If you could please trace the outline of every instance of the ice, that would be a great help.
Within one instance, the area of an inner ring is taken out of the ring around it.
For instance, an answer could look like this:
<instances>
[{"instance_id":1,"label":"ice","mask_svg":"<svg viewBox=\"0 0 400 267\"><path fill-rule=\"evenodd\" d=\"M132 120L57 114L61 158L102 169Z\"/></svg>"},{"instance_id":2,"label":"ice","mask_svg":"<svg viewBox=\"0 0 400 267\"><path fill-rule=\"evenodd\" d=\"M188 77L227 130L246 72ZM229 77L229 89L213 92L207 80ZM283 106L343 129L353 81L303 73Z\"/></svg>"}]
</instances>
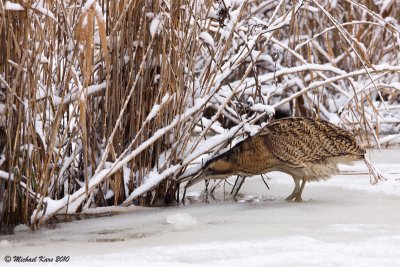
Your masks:
<instances>
[{"instance_id":1,"label":"ice","mask_svg":"<svg viewBox=\"0 0 400 267\"><path fill-rule=\"evenodd\" d=\"M388 143L386 144L395 143L400 143L400 134L391 134L393 135L388 135L384 137L380 138L380 144L384 144Z\"/></svg>"},{"instance_id":2,"label":"ice","mask_svg":"<svg viewBox=\"0 0 400 267\"><path fill-rule=\"evenodd\" d=\"M21 224L19 225L14 228L14 232L23 232L30 231L30 229L27 225L23 224Z\"/></svg>"},{"instance_id":3,"label":"ice","mask_svg":"<svg viewBox=\"0 0 400 267\"><path fill-rule=\"evenodd\" d=\"M159 208L131 207L111 207L88 210L84 214L105 214L112 212L118 215L59 223L54 227L44 227L32 234L31 231L16 229L14 235L0 236L0 260L7 255L30 256L54 256L65 255L71 258L67 264L57 262L57 266L132 266L132 262L141 266L295 266L346 266L398 266L400 262L400 213L396 211L400 197L400 165L398 161L400 154L399 149L386 149L381 152L374 150L367 155L382 171L390 173L388 180L371 187L367 169L361 162L351 167L340 166L342 174L326 181L307 183L303 193L304 203L288 203L283 199L293 191L294 184L291 176L277 172L268 173L270 191L258 176L247 178L235 200L222 192L229 192L230 186L222 184L207 202L201 201L199 192L205 188L200 182L187 192L188 200L186 205ZM150 179L158 180L159 174L154 171ZM49 208L54 209L56 203L49 201Z\"/></svg>"},{"instance_id":4,"label":"ice","mask_svg":"<svg viewBox=\"0 0 400 267\"><path fill-rule=\"evenodd\" d=\"M7 240L1 240L0 243L0 248L3 248L12 247L12 244Z\"/></svg>"},{"instance_id":5,"label":"ice","mask_svg":"<svg viewBox=\"0 0 400 267\"><path fill-rule=\"evenodd\" d=\"M166 222L169 224L173 225L175 228L179 229L183 229L188 228L197 224L197 219L187 213L177 213L175 214L174 214L167 216Z\"/></svg>"}]
</instances>

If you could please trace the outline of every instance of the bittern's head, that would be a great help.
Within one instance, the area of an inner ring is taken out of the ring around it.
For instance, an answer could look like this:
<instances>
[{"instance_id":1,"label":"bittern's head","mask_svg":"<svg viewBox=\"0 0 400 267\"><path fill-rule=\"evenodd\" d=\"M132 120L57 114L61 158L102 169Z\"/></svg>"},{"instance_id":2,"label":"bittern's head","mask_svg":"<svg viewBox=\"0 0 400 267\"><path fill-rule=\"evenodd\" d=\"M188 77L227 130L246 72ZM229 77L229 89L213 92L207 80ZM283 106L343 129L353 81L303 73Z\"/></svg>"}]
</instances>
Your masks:
<instances>
[{"instance_id":1,"label":"bittern's head","mask_svg":"<svg viewBox=\"0 0 400 267\"><path fill-rule=\"evenodd\" d=\"M185 187L189 187L204 179L223 179L229 177L229 176L234 174L233 165L226 157L218 157L216 158L211 160L207 162L199 173L189 180Z\"/></svg>"}]
</instances>

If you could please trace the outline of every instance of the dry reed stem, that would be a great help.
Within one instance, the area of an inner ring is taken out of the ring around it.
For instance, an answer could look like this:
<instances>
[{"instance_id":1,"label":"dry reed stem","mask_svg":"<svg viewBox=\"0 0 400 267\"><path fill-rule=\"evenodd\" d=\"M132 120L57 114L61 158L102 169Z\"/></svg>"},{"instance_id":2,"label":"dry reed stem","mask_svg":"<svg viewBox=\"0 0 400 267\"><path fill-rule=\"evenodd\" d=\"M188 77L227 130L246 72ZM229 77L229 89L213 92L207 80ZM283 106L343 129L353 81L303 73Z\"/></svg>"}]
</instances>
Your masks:
<instances>
[{"instance_id":1,"label":"dry reed stem","mask_svg":"<svg viewBox=\"0 0 400 267\"><path fill-rule=\"evenodd\" d=\"M266 113L254 111L254 104L261 104L280 112L340 121L354 130L365 143L380 145L381 134L396 128L400 120L394 113L399 101L398 77L400 61L399 22L390 19L400 12L396 6L379 14L379 5L369 1L363 4L350 0L337 3L336 7L329 1L263 1L244 1L230 6L222 0L205 2L200 6L197 1L116 1L105 0L89 2L91 6L73 1L44 1L45 12L26 2L22 2L23 11L8 11L0 2L0 101L5 94L2 125L7 127L6 162L1 166L5 177L0 176L0 200L3 204L2 222L11 225L26 223L36 227L58 213L74 213L97 207L133 203L145 206L175 202L178 185L175 178L190 169L201 155L217 153L223 147L250 131L256 131L267 119ZM160 175L157 184L147 186L146 180L152 171ZM59 200L60 208L48 210L49 199ZM152 22L159 20L159 28L154 32ZM151 119L147 119L155 107L160 108ZM213 137L218 139L214 145L208 143ZM169 100L161 102L167 94Z\"/></svg>"}]
</instances>

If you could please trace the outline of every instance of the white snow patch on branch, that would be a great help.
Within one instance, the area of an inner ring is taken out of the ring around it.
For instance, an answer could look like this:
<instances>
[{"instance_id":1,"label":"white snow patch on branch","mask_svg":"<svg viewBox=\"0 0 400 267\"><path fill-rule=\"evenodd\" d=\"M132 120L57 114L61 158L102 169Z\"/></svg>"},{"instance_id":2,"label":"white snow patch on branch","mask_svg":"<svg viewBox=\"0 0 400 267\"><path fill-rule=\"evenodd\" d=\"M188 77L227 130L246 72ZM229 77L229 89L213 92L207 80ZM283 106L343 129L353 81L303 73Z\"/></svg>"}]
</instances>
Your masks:
<instances>
[{"instance_id":1,"label":"white snow patch on branch","mask_svg":"<svg viewBox=\"0 0 400 267\"><path fill-rule=\"evenodd\" d=\"M145 179L144 183L134 190L130 195L124 202L123 205L129 205L132 200L137 197L148 191L154 187L169 176L173 174L177 171L183 166L180 165L173 165L161 173L159 173L155 170L149 172Z\"/></svg>"},{"instance_id":2,"label":"white snow patch on branch","mask_svg":"<svg viewBox=\"0 0 400 267\"><path fill-rule=\"evenodd\" d=\"M250 134L250 136L253 136L259 132L259 127L255 126L257 125L252 125L248 123L245 123L243 129L244 127L244 131Z\"/></svg>"},{"instance_id":3,"label":"white snow patch on branch","mask_svg":"<svg viewBox=\"0 0 400 267\"><path fill-rule=\"evenodd\" d=\"M44 1L42 0L41 0L33 4L32 5L32 9L34 9L39 12L49 17L54 20L56 20L55 16L54 15L45 5Z\"/></svg>"},{"instance_id":4,"label":"white snow patch on branch","mask_svg":"<svg viewBox=\"0 0 400 267\"><path fill-rule=\"evenodd\" d=\"M101 6L96 2L95 5L96 18L100 21L105 23L105 21L106 21L103 13L102 10Z\"/></svg>"},{"instance_id":5,"label":"white snow patch on branch","mask_svg":"<svg viewBox=\"0 0 400 267\"><path fill-rule=\"evenodd\" d=\"M273 106L269 105L266 105L261 103L257 103L250 107L251 110L256 112L263 113L271 114L275 114L275 110Z\"/></svg>"},{"instance_id":6,"label":"white snow patch on branch","mask_svg":"<svg viewBox=\"0 0 400 267\"><path fill-rule=\"evenodd\" d=\"M214 45L214 40L212 36L207 32L206 33L205 31L200 33L199 38L201 39L207 44L213 47Z\"/></svg>"},{"instance_id":7,"label":"white snow patch on branch","mask_svg":"<svg viewBox=\"0 0 400 267\"><path fill-rule=\"evenodd\" d=\"M167 93L162 99L161 104L157 104L153 105L152 109L149 113L146 119L146 123L147 122L154 118L159 112L162 106L170 99L170 95Z\"/></svg>"},{"instance_id":8,"label":"white snow patch on branch","mask_svg":"<svg viewBox=\"0 0 400 267\"><path fill-rule=\"evenodd\" d=\"M107 88L107 83L104 81L103 83L99 84L92 85L88 86L87 91L87 96L100 92ZM78 100L78 95L79 97L80 92L75 91L71 93L66 95L64 99L64 104L70 104L70 103L75 101ZM61 98L59 97L55 98L54 99L54 104L59 105L61 104Z\"/></svg>"},{"instance_id":9,"label":"white snow patch on branch","mask_svg":"<svg viewBox=\"0 0 400 267\"><path fill-rule=\"evenodd\" d=\"M14 181L14 175L11 173L10 173L0 170L0 179Z\"/></svg>"},{"instance_id":10,"label":"white snow patch on branch","mask_svg":"<svg viewBox=\"0 0 400 267\"><path fill-rule=\"evenodd\" d=\"M23 11L24 9L24 7L18 3L15 3L8 1L5 4L5 10L14 11Z\"/></svg>"},{"instance_id":11,"label":"white snow patch on branch","mask_svg":"<svg viewBox=\"0 0 400 267\"><path fill-rule=\"evenodd\" d=\"M46 214L52 214L57 211L65 207L68 202L69 195L65 195L64 198L63 198L59 200L54 200L49 197L45 197L44 199L44 203L45 207L44 209L38 212L37 211L37 210L34 211L31 216L31 223L37 215L39 218L43 216L46 218Z\"/></svg>"},{"instance_id":12,"label":"white snow patch on branch","mask_svg":"<svg viewBox=\"0 0 400 267\"><path fill-rule=\"evenodd\" d=\"M160 109L160 105L158 104L154 104L152 108L146 119L146 121L149 121L155 117L158 113Z\"/></svg>"},{"instance_id":13,"label":"white snow patch on branch","mask_svg":"<svg viewBox=\"0 0 400 267\"><path fill-rule=\"evenodd\" d=\"M43 55L37 55L36 58L37 61L42 64L46 64L50 62L49 61L48 58Z\"/></svg>"},{"instance_id":14,"label":"white snow patch on branch","mask_svg":"<svg viewBox=\"0 0 400 267\"><path fill-rule=\"evenodd\" d=\"M153 38L155 35L160 33L161 23L160 14L156 15L150 24L150 33Z\"/></svg>"},{"instance_id":15,"label":"white snow patch on branch","mask_svg":"<svg viewBox=\"0 0 400 267\"><path fill-rule=\"evenodd\" d=\"M97 0L87 0L83 6L82 9L83 13L89 12L88 11L96 1Z\"/></svg>"},{"instance_id":16,"label":"white snow patch on branch","mask_svg":"<svg viewBox=\"0 0 400 267\"><path fill-rule=\"evenodd\" d=\"M109 199L113 197L114 197L115 194L113 190L108 190L105 196L105 199Z\"/></svg>"}]
</instances>

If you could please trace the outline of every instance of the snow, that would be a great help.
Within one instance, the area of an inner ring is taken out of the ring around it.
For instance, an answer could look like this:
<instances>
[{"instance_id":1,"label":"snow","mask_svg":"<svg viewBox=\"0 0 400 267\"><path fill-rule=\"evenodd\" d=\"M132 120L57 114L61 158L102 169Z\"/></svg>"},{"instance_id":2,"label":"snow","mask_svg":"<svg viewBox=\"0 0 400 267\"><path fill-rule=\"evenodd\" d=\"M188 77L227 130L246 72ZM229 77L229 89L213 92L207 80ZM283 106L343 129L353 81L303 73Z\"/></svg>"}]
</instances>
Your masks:
<instances>
[{"instance_id":1,"label":"snow","mask_svg":"<svg viewBox=\"0 0 400 267\"><path fill-rule=\"evenodd\" d=\"M97 0L87 0L83 6L82 8L84 13L88 12L89 10L96 1Z\"/></svg>"},{"instance_id":2,"label":"snow","mask_svg":"<svg viewBox=\"0 0 400 267\"><path fill-rule=\"evenodd\" d=\"M49 62L48 58L43 55L37 55L36 58L37 61L42 64L48 64Z\"/></svg>"},{"instance_id":3,"label":"snow","mask_svg":"<svg viewBox=\"0 0 400 267\"><path fill-rule=\"evenodd\" d=\"M251 136L252 136L256 135L259 131L260 129L256 125L252 125L247 123L245 124L244 124L243 128L245 132L249 134Z\"/></svg>"},{"instance_id":4,"label":"snow","mask_svg":"<svg viewBox=\"0 0 400 267\"><path fill-rule=\"evenodd\" d=\"M101 7L97 1L96 0L95 6L96 18L101 22L105 23L106 21L106 20Z\"/></svg>"},{"instance_id":5,"label":"snow","mask_svg":"<svg viewBox=\"0 0 400 267\"><path fill-rule=\"evenodd\" d=\"M27 225L23 224L21 224L19 225L14 228L14 232L23 232L30 231L30 229Z\"/></svg>"},{"instance_id":6,"label":"snow","mask_svg":"<svg viewBox=\"0 0 400 267\"><path fill-rule=\"evenodd\" d=\"M174 120L168 125L156 131L151 138L145 141L128 155L119 161L114 163L112 167L104 169L99 172L92 177L89 182L89 193L108 176L113 174L118 170L124 167L128 162L142 151L153 143L170 130L180 121L186 119L191 116L203 106L209 100L210 96L205 97L200 99L196 99L194 106L186 110L183 114L176 116ZM82 187L71 195L67 195L61 200L50 200L53 208L45 212L41 211L39 213L40 217L45 221L68 204L68 213L74 213L79 207L85 197L86 188ZM179 165L174 165L164 170L161 174L152 173L149 180L147 177L145 182L134 190L124 202L124 205L129 205L134 198L146 192L167 177L171 175L181 168L183 167ZM33 218L37 212L35 210L31 218ZM163 100L167 101L165 96ZM64 200L68 197L68 201Z\"/></svg>"},{"instance_id":7,"label":"snow","mask_svg":"<svg viewBox=\"0 0 400 267\"><path fill-rule=\"evenodd\" d=\"M275 112L275 110L273 106L263 104L259 103L252 105L250 109L253 111L261 113L267 112L265 113L269 114L274 114Z\"/></svg>"},{"instance_id":8,"label":"snow","mask_svg":"<svg viewBox=\"0 0 400 267\"><path fill-rule=\"evenodd\" d=\"M0 248L3 248L12 247L12 245L9 241L5 240L1 240L0 243Z\"/></svg>"},{"instance_id":9,"label":"snow","mask_svg":"<svg viewBox=\"0 0 400 267\"><path fill-rule=\"evenodd\" d=\"M206 33L205 31L200 33L199 38L200 38L207 44L212 47L214 47L214 40L212 36L207 32Z\"/></svg>"},{"instance_id":10,"label":"snow","mask_svg":"<svg viewBox=\"0 0 400 267\"><path fill-rule=\"evenodd\" d=\"M97 93L106 89L107 87L107 83L105 82L103 82L99 84L95 84L88 86L87 91L87 96L89 96ZM69 93L66 95L63 103L66 104L73 102L79 99L79 97L81 97L84 95L79 92L81 91L72 91L74 92ZM61 103L61 98L57 98L59 99L55 99L54 101L56 105L60 105Z\"/></svg>"},{"instance_id":11,"label":"snow","mask_svg":"<svg viewBox=\"0 0 400 267\"><path fill-rule=\"evenodd\" d=\"M262 121L268 121L264 114L284 109L292 109L288 102L301 94L306 98L305 108L326 120L336 123L357 120L360 114L351 112L365 106L364 125L371 123L372 128L392 135L381 139L381 143L399 143L398 118L383 109L370 89L374 89L366 78L367 73L386 94L400 88L396 74L400 68L391 53L399 39L397 19L387 17L382 19L355 2L350 7L355 15L349 22L334 12L328 23L320 24L310 32L299 26L297 51L290 47L291 26L296 19L302 26L307 18L324 23L315 12L325 10L305 1L253 1L235 0L195 2L191 8L185 3L178 7L183 27L171 27L171 1L167 0L159 8L147 3L142 10L142 30L148 30L152 38L147 50L149 62L143 60L142 73L169 59L168 51L178 50L197 40L197 47L189 57L181 57L183 98L166 96L151 104L148 114L140 115L146 124L167 108L181 107L181 113L172 118L133 145L121 141L123 154L114 162L107 162L111 140L94 137L96 152L91 153L94 173L89 171L89 191L94 202L79 209L87 196L82 179L73 182L69 189L67 179L69 168L78 169L82 166L76 162L82 149L81 130L76 127L79 117L76 100L92 99L94 111L100 105L110 79L100 71L110 65L103 62L109 50L119 49L120 38L111 38L131 9L131 3L119 9L120 16L105 38L111 42L100 42L101 23L94 24L94 49L93 86L83 86L82 66L73 62L76 52L85 53L84 43L73 44L76 38L65 43L67 61L46 52L36 55L37 61L45 64L51 60L70 63L59 67L74 76L67 83L60 77L49 77L48 82L40 82L36 100L43 100L42 114L25 113L39 137L39 144L47 151L46 142L56 111L61 111L63 129L58 134L74 138L64 144L56 137L61 161L53 160L48 165L53 170L48 194L43 194L44 207L35 213L45 221L54 214L69 212L72 223L56 223L55 229L43 228L32 235L26 227L17 227L15 236L0 236L0 246L21 248L27 253L43 248L50 253L69 252L76 265L102 265L120 259L121 265L209 265L213 266L260 265L319 265L316 261L327 260L333 265L394 265L399 252L391 252L390 247L399 247L398 215L394 212L399 197L399 163L385 161L378 164L388 177L387 181L371 187L365 165L340 166L343 173L331 180L307 185L303 203L286 203L283 199L293 188L291 177L278 173L269 174L271 191L267 191L259 176L247 179L236 200L220 192L229 184L221 183L214 197L205 202L202 183L188 192L188 206L137 210L132 201L166 179L173 183L176 174L190 174L197 170L212 156L218 155L230 140L233 144L243 137L256 134ZM332 39L332 32L348 25L353 31L344 34L353 57L358 52L366 53L372 44L383 42L383 56L374 58L375 67L364 69L352 61L346 49L332 49L319 43ZM97 22L104 22L111 10L105 5L101 8L98 0L84 0L67 7L66 19L56 18L75 26L80 18L87 24L87 11L95 9ZM45 18L53 18L57 7L44 0L35 0L28 3L14 0L6 1L4 10L33 9L29 14L39 19L38 27L50 27ZM102 203L102 199L113 199L115 186L109 176L122 169L126 201L117 207L91 208ZM135 159L161 139L169 141L161 157L152 160L154 166L138 170ZM120 51L121 58L133 68L136 50L146 49L145 42L128 33L133 51ZM171 34L184 44L167 48L167 58L152 53L152 45L169 38ZM125 114L138 79L141 85L141 75L137 77L115 125L113 136ZM115 217L75 221L77 210L82 216L118 213ZM355 36L368 26L372 43L361 44ZM12 181L18 169L9 168L9 173L0 170L0 180ZM395 0L380 0L373 3L386 12ZM327 0L323 8L343 10L343 3ZM202 117L205 105L218 113L210 119ZM156 73L151 87L156 89L165 81ZM175 137L184 133L194 139L180 143ZM47 51L48 42L32 44L39 50ZM64 190L63 199L46 198ZM371 116L375 107L382 110L382 116ZM172 30L168 36L161 36L164 26ZM32 144L25 144L22 148L31 154ZM144 175L143 183L137 181L138 172ZM386 30L388 38L378 39ZM10 89L5 80L0 87ZM380 253L385 250L390 253L383 258ZM153 91L158 100L164 95ZM341 118L335 114L341 106L341 114ZM11 60L12 65L19 66L19 62ZM149 127L142 125L144 135ZM27 107L26 97L20 100ZM94 130L99 122L94 118ZM129 180L134 186L128 190ZM170 100L172 105L162 106ZM232 128L230 121L239 127ZM354 50L355 41L359 50ZM386 150L385 155L393 155Z\"/></svg>"},{"instance_id":12,"label":"snow","mask_svg":"<svg viewBox=\"0 0 400 267\"><path fill-rule=\"evenodd\" d=\"M54 200L48 197L45 197L44 200L44 205L46 206L45 210L44 210L37 212L38 211L33 212L33 213L31 217L31 222L37 215L37 217L41 217L45 214L44 212L48 213L52 213L57 211L63 208L66 204L68 201L69 195L67 195L62 199L58 200Z\"/></svg>"},{"instance_id":13,"label":"snow","mask_svg":"<svg viewBox=\"0 0 400 267\"><path fill-rule=\"evenodd\" d=\"M0 165L1 167L6 160L6 158L3 152L2 154L1 152L0 157Z\"/></svg>"},{"instance_id":14,"label":"snow","mask_svg":"<svg viewBox=\"0 0 400 267\"><path fill-rule=\"evenodd\" d=\"M32 3L32 8L45 15L49 17L54 20L56 20L56 19L53 13L45 6L45 2L42 0L41 0L37 2L33 4Z\"/></svg>"},{"instance_id":15,"label":"snow","mask_svg":"<svg viewBox=\"0 0 400 267\"><path fill-rule=\"evenodd\" d=\"M166 220L167 224L170 224L174 226L175 228L180 229L185 229L194 226L198 223L196 218L195 218L187 213L175 213L177 214L172 214L167 216Z\"/></svg>"},{"instance_id":16,"label":"snow","mask_svg":"<svg viewBox=\"0 0 400 267\"><path fill-rule=\"evenodd\" d=\"M150 121L151 120L158 114L160 109L160 105L157 104L153 105L153 106L150 112L146 118L146 121Z\"/></svg>"},{"instance_id":17,"label":"snow","mask_svg":"<svg viewBox=\"0 0 400 267\"><path fill-rule=\"evenodd\" d=\"M400 134L394 134L390 135L380 138L380 144L391 143L396 143L400 142Z\"/></svg>"},{"instance_id":18,"label":"snow","mask_svg":"<svg viewBox=\"0 0 400 267\"><path fill-rule=\"evenodd\" d=\"M383 0L385 1L381 1L383 2L382 5L380 12L381 15L390 8L391 5L394 4L395 1L398 1L396 0Z\"/></svg>"},{"instance_id":19,"label":"snow","mask_svg":"<svg viewBox=\"0 0 400 267\"><path fill-rule=\"evenodd\" d=\"M70 256L69 263L55 263L50 266L133 266L188 266L326 266L400 266L400 213L396 211L400 197L400 165L398 161L400 149L387 149L382 152L372 151L371 161L376 162L379 169L392 173L387 181L374 186L369 185L369 175L364 172L368 169L361 163L351 167L339 166L346 173L319 183L308 183L304 190L302 203L289 203L283 200L292 191L294 184L292 178L276 171L268 174L269 191L258 176L246 179L236 200L223 194L219 188L207 204L203 201L204 195L199 193L205 186L200 183L187 193L189 204L165 208L119 207L118 215L61 223L49 228L44 227L33 234L24 227L18 226L14 235L0 236L0 260L7 256ZM97 210L100 213L113 211L111 207ZM22 263L10 263L10 266L26 266ZM29 267L41 264L29 263Z\"/></svg>"},{"instance_id":20,"label":"snow","mask_svg":"<svg viewBox=\"0 0 400 267\"><path fill-rule=\"evenodd\" d=\"M105 199L109 199L113 197L114 197L115 194L114 193L112 190L108 190L105 196Z\"/></svg>"},{"instance_id":21,"label":"snow","mask_svg":"<svg viewBox=\"0 0 400 267\"><path fill-rule=\"evenodd\" d=\"M167 178L169 176L175 173L182 166L178 165L172 165L172 166L168 168L164 171L162 173L158 173L156 170L150 171L148 175L145 178L145 180L143 184L142 184L132 192L128 198L124 201L124 205L132 204L131 203L131 202L135 197L139 196L155 186L163 180Z\"/></svg>"},{"instance_id":22,"label":"snow","mask_svg":"<svg viewBox=\"0 0 400 267\"><path fill-rule=\"evenodd\" d=\"M8 1L7 1L4 6L5 10L14 11L22 11L24 10L23 5L22 7L19 3L15 3Z\"/></svg>"},{"instance_id":23,"label":"snow","mask_svg":"<svg viewBox=\"0 0 400 267\"><path fill-rule=\"evenodd\" d=\"M11 174L2 170L0 170L0 178L4 180L7 180L11 179L9 180L14 181L14 176L11 172Z\"/></svg>"},{"instance_id":24,"label":"snow","mask_svg":"<svg viewBox=\"0 0 400 267\"><path fill-rule=\"evenodd\" d=\"M155 117L156 117L160 110L161 106L163 106L170 98L170 97L169 93L166 93L163 97L161 101L161 104L157 104L153 105L152 109L151 110L146 118L146 122L150 121L151 120Z\"/></svg>"},{"instance_id":25,"label":"snow","mask_svg":"<svg viewBox=\"0 0 400 267\"><path fill-rule=\"evenodd\" d=\"M162 23L161 25L160 15L158 15L154 17L150 24L150 33L152 37L153 37L160 32Z\"/></svg>"}]
</instances>

